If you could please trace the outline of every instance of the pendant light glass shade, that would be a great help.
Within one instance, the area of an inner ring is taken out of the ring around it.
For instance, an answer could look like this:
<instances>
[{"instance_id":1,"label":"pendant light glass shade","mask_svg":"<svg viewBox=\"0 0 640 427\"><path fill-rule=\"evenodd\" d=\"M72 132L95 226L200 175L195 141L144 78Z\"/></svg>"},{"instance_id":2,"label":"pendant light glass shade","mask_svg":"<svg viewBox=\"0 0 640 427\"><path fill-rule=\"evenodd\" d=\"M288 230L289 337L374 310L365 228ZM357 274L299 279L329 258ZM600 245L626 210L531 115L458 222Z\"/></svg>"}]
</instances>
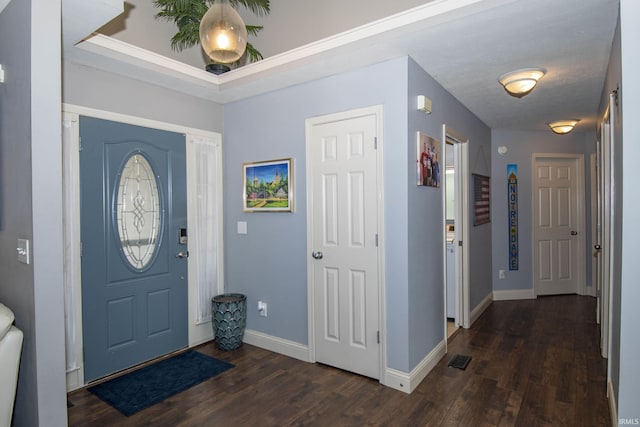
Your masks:
<instances>
[{"instance_id":1,"label":"pendant light glass shade","mask_svg":"<svg viewBox=\"0 0 640 427\"><path fill-rule=\"evenodd\" d=\"M511 96L518 97L522 97L531 92L536 85L538 81L545 73L544 69L534 68L524 69L518 70L504 74L498 78L500 83Z\"/></svg>"},{"instance_id":2,"label":"pendant light glass shade","mask_svg":"<svg viewBox=\"0 0 640 427\"><path fill-rule=\"evenodd\" d=\"M220 63L231 63L237 61L243 55L246 48L247 38L247 32L246 27L242 19L235 9L229 4L227 0L217 0L201 19L199 31L201 44L204 51L213 61Z\"/></svg>"}]
</instances>

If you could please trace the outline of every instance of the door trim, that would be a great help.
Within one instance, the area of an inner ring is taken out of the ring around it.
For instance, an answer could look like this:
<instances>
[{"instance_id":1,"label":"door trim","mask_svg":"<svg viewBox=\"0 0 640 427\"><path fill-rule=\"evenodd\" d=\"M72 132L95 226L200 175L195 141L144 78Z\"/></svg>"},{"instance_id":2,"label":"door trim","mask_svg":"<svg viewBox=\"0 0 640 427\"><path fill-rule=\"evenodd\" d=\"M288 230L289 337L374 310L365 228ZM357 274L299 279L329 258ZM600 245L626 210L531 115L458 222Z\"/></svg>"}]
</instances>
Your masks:
<instances>
[{"instance_id":1,"label":"door trim","mask_svg":"<svg viewBox=\"0 0 640 427\"><path fill-rule=\"evenodd\" d=\"M589 252L593 253L595 245L597 245L597 228L598 202L598 192L596 158L596 153L591 153L589 157L590 178L589 189L589 193L591 194L590 205L591 225L590 223L591 237L589 244ZM595 256L591 258L591 281L590 285L587 289L587 294L593 297L597 297L596 287L596 283L598 272L597 264L599 259ZM596 311L599 311L599 300L598 298ZM597 318L597 324L601 321Z\"/></svg>"},{"instance_id":2,"label":"door trim","mask_svg":"<svg viewBox=\"0 0 640 427\"><path fill-rule=\"evenodd\" d=\"M83 116L115 121L122 123L185 134L185 145L190 138L204 137L213 140L221 151L222 137L220 133L203 130L107 111L66 103L62 103L63 119L71 122L71 140L69 146L69 152L62 152L63 164L68 162L72 170L72 176L63 185L68 186L62 190L67 191L72 199L65 209L70 206L70 210L64 212L64 222L73 228L73 241L65 242L64 253L65 259L70 262L70 279L74 289L73 310L75 325L74 337L75 341L75 353L77 364L73 369L66 373L67 381L67 392L85 386L84 373L82 327L82 299L80 257L81 253L80 234L80 220L79 137L79 117ZM195 282L190 282L188 293L188 346L192 347L212 339L212 330L209 323L201 324L196 324L194 308ZM218 252L218 293L224 293L223 251ZM223 207L221 198L219 206L219 247L223 248ZM218 194L222 194L222 168L220 164L219 171ZM196 277L189 262L189 277Z\"/></svg>"},{"instance_id":3,"label":"door trim","mask_svg":"<svg viewBox=\"0 0 640 427\"><path fill-rule=\"evenodd\" d=\"M311 134L311 127L327 123L372 115L376 116L376 129L377 141L376 158L377 208L378 221L377 225L378 243L378 289L379 293L378 322L378 329L380 333L379 358L380 363L379 370L379 380L381 384L385 384L385 369L387 365L386 354L386 284L385 276L384 199L383 155L383 105L369 107L309 118L305 122L305 145L306 153L310 152ZM315 315L315 308L313 269L312 257L307 256L307 293L308 315L308 360L312 363L316 363L315 348L315 333L314 329ZM313 251L313 232L312 225L314 220L312 207L313 193L313 187L309 172L311 168L311 160L307 153L306 160L307 180L306 184L307 204L307 255Z\"/></svg>"},{"instance_id":4,"label":"door trim","mask_svg":"<svg viewBox=\"0 0 640 427\"><path fill-rule=\"evenodd\" d=\"M585 277L586 269L586 250L585 203L585 184L584 161L584 154L560 153L533 153L531 164L531 205L534 210L536 205L535 198L536 196L533 190L534 182L535 166L538 161L548 159L562 159L573 160L576 167L576 218L578 234L577 249L577 283L576 292L580 295L586 295ZM538 296L538 290L535 286L536 281L535 276L535 259L537 235L534 222L532 220L531 227L531 251L532 279L534 295Z\"/></svg>"},{"instance_id":5,"label":"door trim","mask_svg":"<svg viewBox=\"0 0 640 427\"><path fill-rule=\"evenodd\" d=\"M599 300L601 313L600 318L600 344L602 357L609 358L611 348L612 316L611 293L613 278L614 253L615 235L614 231L615 209L615 196L616 192L615 179L615 131L614 126L616 117L617 91L609 93L609 102L601 119L598 126L600 141L598 153L599 157L598 164L600 170L599 179L600 183L599 206L601 215L600 234L602 249L600 253L601 262L600 280L600 287L601 295ZM607 365L607 379L611 380L611 364L610 359Z\"/></svg>"}]
</instances>

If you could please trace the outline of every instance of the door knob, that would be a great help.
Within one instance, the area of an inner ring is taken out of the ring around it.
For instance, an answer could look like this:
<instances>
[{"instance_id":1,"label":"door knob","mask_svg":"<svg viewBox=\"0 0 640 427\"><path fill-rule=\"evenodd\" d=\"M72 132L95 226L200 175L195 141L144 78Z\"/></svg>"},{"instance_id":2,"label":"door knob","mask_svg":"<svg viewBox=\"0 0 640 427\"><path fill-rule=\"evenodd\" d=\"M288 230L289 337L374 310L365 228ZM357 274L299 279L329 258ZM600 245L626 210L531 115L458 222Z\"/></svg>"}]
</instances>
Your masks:
<instances>
[{"instance_id":1,"label":"door knob","mask_svg":"<svg viewBox=\"0 0 640 427\"><path fill-rule=\"evenodd\" d=\"M578 234L578 232L574 230L572 230L571 233L572 236L574 236Z\"/></svg>"},{"instance_id":2,"label":"door knob","mask_svg":"<svg viewBox=\"0 0 640 427\"><path fill-rule=\"evenodd\" d=\"M598 251L602 250L601 249L601 245L598 244L594 246L594 249Z\"/></svg>"},{"instance_id":3,"label":"door knob","mask_svg":"<svg viewBox=\"0 0 640 427\"><path fill-rule=\"evenodd\" d=\"M323 257L323 253L319 251L314 251L316 252L312 252L312 257L315 259L322 259Z\"/></svg>"},{"instance_id":4,"label":"door knob","mask_svg":"<svg viewBox=\"0 0 640 427\"><path fill-rule=\"evenodd\" d=\"M176 254L176 258L188 258L189 256L189 252L187 251L181 251Z\"/></svg>"}]
</instances>

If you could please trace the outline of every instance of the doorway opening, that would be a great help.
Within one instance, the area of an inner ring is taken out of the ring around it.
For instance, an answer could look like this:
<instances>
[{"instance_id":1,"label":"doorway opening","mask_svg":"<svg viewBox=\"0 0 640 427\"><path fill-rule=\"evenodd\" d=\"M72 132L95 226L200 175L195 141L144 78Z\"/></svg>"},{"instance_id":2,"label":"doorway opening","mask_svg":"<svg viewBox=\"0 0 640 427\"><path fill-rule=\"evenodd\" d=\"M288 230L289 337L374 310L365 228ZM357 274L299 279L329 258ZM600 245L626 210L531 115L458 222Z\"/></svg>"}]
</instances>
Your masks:
<instances>
[{"instance_id":1,"label":"doorway opening","mask_svg":"<svg viewBox=\"0 0 640 427\"><path fill-rule=\"evenodd\" d=\"M188 312L188 346L192 347L212 339L210 303L211 296L224 292L222 251L218 250L222 243L222 193L221 134L137 117L67 104L63 106L63 141L64 221L63 228L65 267L64 275L65 311L65 327L67 392L86 385L84 356L85 348L82 310L83 295L82 290L80 224L80 117L87 117L152 129L182 134L181 143L186 145L187 218L189 234L188 243L189 253L187 278ZM184 233L172 229L170 236L173 243ZM161 294L156 293L153 297L161 298ZM178 257L177 262L186 260ZM91 143L85 139L84 144Z\"/></svg>"},{"instance_id":2,"label":"doorway opening","mask_svg":"<svg viewBox=\"0 0 640 427\"><path fill-rule=\"evenodd\" d=\"M456 273L455 244L457 244L455 237L455 215L456 197L455 199L456 188L454 156L454 146L452 142L445 141L445 224L446 246L446 308L447 330L447 338L450 338L457 330L459 325L456 321Z\"/></svg>"},{"instance_id":3,"label":"doorway opening","mask_svg":"<svg viewBox=\"0 0 640 427\"><path fill-rule=\"evenodd\" d=\"M444 285L445 336L449 338L461 327L468 328L470 324L469 315L469 284L468 280L469 262L467 251L465 247L468 240L468 143L468 139L445 125L443 125L443 139L445 143L445 173L443 197L443 201L444 265L445 276Z\"/></svg>"}]
</instances>

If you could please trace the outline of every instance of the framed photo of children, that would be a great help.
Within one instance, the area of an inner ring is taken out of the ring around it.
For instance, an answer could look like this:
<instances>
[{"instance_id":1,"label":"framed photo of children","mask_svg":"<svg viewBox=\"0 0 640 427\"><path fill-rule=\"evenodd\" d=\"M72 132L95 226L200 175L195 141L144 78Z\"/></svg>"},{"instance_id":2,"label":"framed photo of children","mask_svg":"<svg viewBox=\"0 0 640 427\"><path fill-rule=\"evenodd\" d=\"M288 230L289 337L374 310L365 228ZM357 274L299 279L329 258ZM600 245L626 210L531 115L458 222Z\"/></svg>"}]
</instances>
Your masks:
<instances>
[{"instance_id":1,"label":"framed photo of children","mask_svg":"<svg viewBox=\"0 0 640 427\"><path fill-rule=\"evenodd\" d=\"M440 187L441 183L441 175L440 168L441 150L439 141L418 131L417 136L417 157L416 161L417 167L416 171L417 177L417 186Z\"/></svg>"},{"instance_id":2,"label":"framed photo of children","mask_svg":"<svg viewBox=\"0 0 640 427\"><path fill-rule=\"evenodd\" d=\"M293 196L293 159L289 158L275 160L245 163L243 165L243 211L248 212L293 212L294 201Z\"/></svg>"}]
</instances>

